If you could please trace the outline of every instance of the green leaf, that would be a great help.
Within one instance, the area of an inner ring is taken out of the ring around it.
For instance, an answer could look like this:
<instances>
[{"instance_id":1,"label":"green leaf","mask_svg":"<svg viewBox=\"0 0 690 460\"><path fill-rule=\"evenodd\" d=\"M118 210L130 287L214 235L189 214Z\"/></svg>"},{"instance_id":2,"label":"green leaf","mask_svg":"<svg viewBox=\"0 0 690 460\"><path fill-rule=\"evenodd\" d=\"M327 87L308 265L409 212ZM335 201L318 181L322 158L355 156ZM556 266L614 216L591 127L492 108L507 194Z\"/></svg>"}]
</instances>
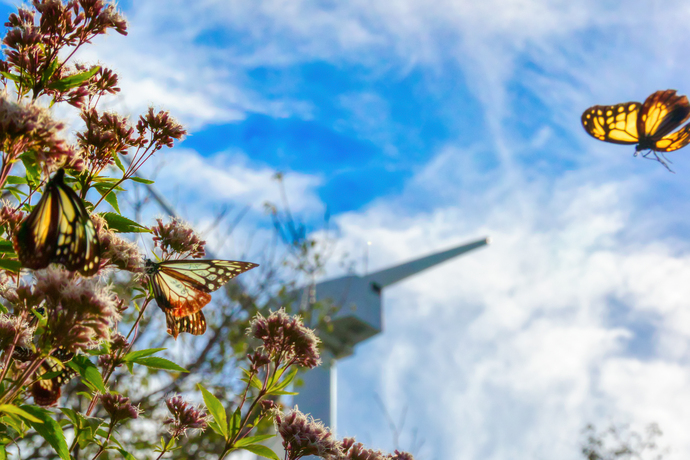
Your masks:
<instances>
[{"instance_id":1,"label":"green leaf","mask_svg":"<svg viewBox=\"0 0 690 460\"><path fill-rule=\"evenodd\" d=\"M33 428L50 444L62 460L70 460L70 456L67 444L62 429L55 419L53 413L47 410L31 405L23 405L21 408L43 422L39 423L28 421L28 423Z\"/></svg>"},{"instance_id":2,"label":"green leaf","mask_svg":"<svg viewBox=\"0 0 690 460\"><path fill-rule=\"evenodd\" d=\"M155 181L142 178L138 176L133 176L129 179L135 182L149 185L155 183Z\"/></svg>"},{"instance_id":3,"label":"green leaf","mask_svg":"<svg viewBox=\"0 0 690 460\"><path fill-rule=\"evenodd\" d=\"M190 372L171 361L164 358L158 357L144 357L130 361L132 362L143 365L150 368L168 370L180 372Z\"/></svg>"},{"instance_id":4,"label":"green leaf","mask_svg":"<svg viewBox=\"0 0 690 460\"><path fill-rule=\"evenodd\" d=\"M36 423L44 423L39 419L25 411L16 406L9 404L2 404L0 407L0 412L17 415L23 418L28 421Z\"/></svg>"},{"instance_id":5,"label":"green leaf","mask_svg":"<svg viewBox=\"0 0 690 460\"><path fill-rule=\"evenodd\" d=\"M298 369L295 365L285 377L282 381L277 382L269 391L277 390L281 390L288 386L294 379L297 374Z\"/></svg>"},{"instance_id":6,"label":"green leaf","mask_svg":"<svg viewBox=\"0 0 690 460\"><path fill-rule=\"evenodd\" d=\"M276 453L269 448L263 445L259 444L250 444L252 445L242 446L241 448L249 451L257 455L274 460L280 460Z\"/></svg>"},{"instance_id":7,"label":"green leaf","mask_svg":"<svg viewBox=\"0 0 690 460\"><path fill-rule=\"evenodd\" d=\"M58 59L56 58L47 66L43 73L41 81L45 85L53 75L55 71L58 67L60 63Z\"/></svg>"},{"instance_id":8,"label":"green leaf","mask_svg":"<svg viewBox=\"0 0 690 460\"><path fill-rule=\"evenodd\" d=\"M8 259L0 259L0 269L2 269L15 272L19 272L21 268L21 264L18 260Z\"/></svg>"},{"instance_id":9,"label":"green leaf","mask_svg":"<svg viewBox=\"0 0 690 460\"><path fill-rule=\"evenodd\" d=\"M137 460L134 456L123 449L118 449L118 450L125 460Z\"/></svg>"},{"instance_id":10,"label":"green leaf","mask_svg":"<svg viewBox=\"0 0 690 460\"><path fill-rule=\"evenodd\" d=\"M121 233L136 233L151 232L148 228L134 221L113 212L105 212L100 214L107 222L109 229Z\"/></svg>"},{"instance_id":11,"label":"green leaf","mask_svg":"<svg viewBox=\"0 0 690 460\"><path fill-rule=\"evenodd\" d=\"M126 174L126 169L123 164L118 153L114 153L113 158L116 165L121 171L124 174Z\"/></svg>"},{"instance_id":12,"label":"green leaf","mask_svg":"<svg viewBox=\"0 0 690 460\"><path fill-rule=\"evenodd\" d=\"M20 157L25 168L25 172L27 179L28 183L34 188L36 188L40 182L41 174L36 157L35 152L31 151L25 151Z\"/></svg>"},{"instance_id":13,"label":"green leaf","mask_svg":"<svg viewBox=\"0 0 690 460\"><path fill-rule=\"evenodd\" d=\"M296 395L300 393L298 392L293 392L281 390L273 390L265 394L275 396L286 395Z\"/></svg>"},{"instance_id":14,"label":"green leaf","mask_svg":"<svg viewBox=\"0 0 690 460\"><path fill-rule=\"evenodd\" d=\"M16 185L23 184L27 184L27 181L25 177L14 176L11 175L7 177L6 183L9 184Z\"/></svg>"},{"instance_id":15,"label":"green leaf","mask_svg":"<svg viewBox=\"0 0 690 460\"><path fill-rule=\"evenodd\" d=\"M208 423L208 427L209 426L218 434L224 437L225 437L219 425L215 421L211 421L209 422Z\"/></svg>"},{"instance_id":16,"label":"green leaf","mask_svg":"<svg viewBox=\"0 0 690 460\"><path fill-rule=\"evenodd\" d=\"M151 348L153 349L148 349L131 352L124 356L123 359L126 362L134 361L139 358L150 356L161 351L167 350L166 348Z\"/></svg>"},{"instance_id":17,"label":"green leaf","mask_svg":"<svg viewBox=\"0 0 690 460\"><path fill-rule=\"evenodd\" d=\"M102 191L100 187L95 187L102 197L103 195L106 202L111 205L118 214L120 214L120 211L116 193L113 191L108 192L108 190Z\"/></svg>"},{"instance_id":18,"label":"green leaf","mask_svg":"<svg viewBox=\"0 0 690 460\"><path fill-rule=\"evenodd\" d=\"M100 68L99 66L95 66L89 70L63 78L63 79L56 81L47 86L47 88L56 90L61 91L66 91L73 88L80 86L84 82L91 78L97 73Z\"/></svg>"},{"instance_id":19,"label":"green leaf","mask_svg":"<svg viewBox=\"0 0 690 460\"><path fill-rule=\"evenodd\" d=\"M74 357L74 359L66 364L69 366L80 374L84 380L92 385L101 393L106 393L106 389L100 372L96 366L85 356L78 355Z\"/></svg>"},{"instance_id":20,"label":"green leaf","mask_svg":"<svg viewBox=\"0 0 690 460\"><path fill-rule=\"evenodd\" d=\"M6 78L13 81L18 82L20 81L20 76L12 74L8 72L2 71L0 71L0 74L4 76Z\"/></svg>"},{"instance_id":21,"label":"green leaf","mask_svg":"<svg viewBox=\"0 0 690 460\"><path fill-rule=\"evenodd\" d=\"M68 418L72 424L74 426L78 428L80 427L80 421L79 416L81 415L72 409L64 407L59 408L59 409L64 415L68 417Z\"/></svg>"},{"instance_id":22,"label":"green leaf","mask_svg":"<svg viewBox=\"0 0 690 460\"><path fill-rule=\"evenodd\" d=\"M248 437L239 440L235 443L235 447L239 448L251 444L258 443L267 439L275 437L275 434L263 434L265 435L260 435Z\"/></svg>"},{"instance_id":23,"label":"green leaf","mask_svg":"<svg viewBox=\"0 0 690 460\"><path fill-rule=\"evenodd\" d=\"M226 440L229 439L227 429L228 426L227 421L227 417L225 409L222 404L214 395L204 388L201 384L197 384L198 388L201 390L206 407L218 425L221 431L220 433Z\"/></svg>"},{"instance_id":24,"label":"green leaf","mask_svg":"<svg viewBox=\"0 0 690 460\"><path fill-rule=\"evenodd\" d=\"M14 253L14 250L12 242L5 240L0 240L0 253Z\"/></svg>"},{"instance_id":25,"label":"green leaf","mask_svg":"<svg viewBox=\"0 0 690 460\"><path fill-rule=\"evenodd\" d=\"M237 433L239 432L241 423L241 412L239 407L233 412L233 416L229 422L229 437L230 439L234 438Z\"/></svg>"}]
</instances>

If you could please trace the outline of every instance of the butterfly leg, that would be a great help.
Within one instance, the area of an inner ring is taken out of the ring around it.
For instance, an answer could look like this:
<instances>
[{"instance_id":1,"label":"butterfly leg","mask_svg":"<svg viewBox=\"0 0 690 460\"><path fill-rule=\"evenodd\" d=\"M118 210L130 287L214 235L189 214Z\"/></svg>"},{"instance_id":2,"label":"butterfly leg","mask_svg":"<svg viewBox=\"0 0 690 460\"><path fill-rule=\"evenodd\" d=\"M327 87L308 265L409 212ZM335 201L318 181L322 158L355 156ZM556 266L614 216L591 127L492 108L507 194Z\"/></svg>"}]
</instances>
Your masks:
<instances>
[{"instance_id":1,"label":"butterfly leg","mask_svg":"<svg viewBox=\"0 0 690 460\"><path fill-rule=\"evenodd\" d=\"M672 163L673 162L664 156L663 152L657 152L653 150L649 150L641 155L641 156L646 159L657 161L663 165L670 173L676 173L668 166L667 162ZM654 157L649 156L653 153Z\"/></svg>"}]
</instances>

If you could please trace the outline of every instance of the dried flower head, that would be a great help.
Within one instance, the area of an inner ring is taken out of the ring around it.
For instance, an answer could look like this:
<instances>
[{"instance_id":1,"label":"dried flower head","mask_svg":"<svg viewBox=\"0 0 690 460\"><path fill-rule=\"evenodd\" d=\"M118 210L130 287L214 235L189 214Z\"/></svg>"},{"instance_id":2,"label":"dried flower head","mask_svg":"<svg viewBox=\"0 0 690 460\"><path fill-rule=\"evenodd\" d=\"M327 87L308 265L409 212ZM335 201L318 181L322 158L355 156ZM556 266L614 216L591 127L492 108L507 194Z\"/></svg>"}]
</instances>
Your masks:
<instances>
[{"instance_id":1,"label":"dried flower head","mask_svg":"<svg viewBox=\"0 0 690 460\"><path fill-rule=\"evenodd\" d=\"M55 266L35 272L36 283L34 291L46 299L46 315L50 328L41 336L42 348L51 349L62 345L67 351L91 348L98 340L109 340L111 327L119 320L118 302L116 297L107 286L103 286L93 279L78 278L66 270Z\"/></svg>"},{"instance_id":2,"label":"dried flower head","mask_svg":"<svg viewBox=\"0 0 690 460\"><path fill-rule=\"evenodd\" d=\"M259 403L261 410L261 414L268 414L273 412L276 408L277 407L275 402L274 401L269 399L264 399L266 400L261 400Z\"/></svg>"},{"instance_id":3,"label":"dried flower head","mask_svg":"<svg viewBox=\"0 0 690 460\"><path fill-rule=\"evenodd\" d=\"M20 104L10 101L6 94L0 93L0 151L4 152L13 162L22 153L26 151L32 151L36 153L36 158L49 173L63 167L79 170L84 166L80 155L58 134L64 127L64 123L53 121L47 109L31 103L27 104Z\"/></svg>"},{"instance_id":4,"label":"dried flower head","mask_svg":"<svg viewBox=\"0 0 690 460\"><path fill-rule=\"evenodd\" d=\"M35 292L32 286L28 285L21 285L18 287L3 282L0 286L0 295L8 301L14 308L15 313L19 314L22 312L29 312L33 309L37 309L44 301L44 297L39 293Z\"/></svg>"},{"instance_id":5,"label":"dried flower head","mask_svg":"<svg viewBox=\"0 0 690 460\"><path fill-rule=\"evenodd\" d=\"M299 316L290 317L282 307L279 311L273 312L265 319L259 312L251 322L247 333L263 341L263 347L272 359L283 362L288 365L295 364L309 368L314 368L320 364L318 345L320 341L311 329L304 326Z\"/></svg>"},{"instance_id":6,"label":"dried flower head","mask_svg":"<svg viewBox=\"0 0 690 460\"><path fill-rule=\"evenodd\" d=\"M162 250L164 260L170 258L173 254L181 258L202 258L205 254L204 246L207 243L199 237L190 226L179 219L173 218L169 223L164 224L161 219L157 219L157 224L152 227L153 237L154 244Z\"/></svg>"},{"instance_id":7,"label":"dried flower head","mask_svg":"<svg viewBox=\"0 0 690 460\"><path fill-rule=\"evenodd\" d=\"M320 422L302 413L296 407L287 414L275 410L275 419L276 427L283 440L283 444L288 460L295 460L308 455L315 455L327 459L338 459L342 457L342 451L340 443L335 439L330 431Z\"/></svg>"},{"instance_id":8,"label":"dried flower head","mask_svg":"<svg viewBox=\"0 0 690 460\"><path fill-rule=\"evenodd\" d=\"M380 451L365 448L363 444L355 442L354 438L345 438L341 444L344 454L344 458L348 460L385 460L390 457Z\"/></svg>"},{"instance_id":9,"label":"dried flower head","mask_svg":"<svg viewBox=\"0 0 690 460\"><path fill-rule=\"evenodd\" d=\"M98 234L98 238L101 246L101 266L105 266L111 264L122 270L138 273L143 272L143 257L137 244L122 238L114 232L109 229L104 218L98 214L94 214L92 218Z\"/></svg>"},{"instance_id":10,"label":"dried flower head","mask_svg":"<svg viewBox=\"0 0 690 460\"><path fill-rule=\"evenodd\" d=\"M129 419L129 418L136 419L141 411L139 407L132 405L129 399L119 394L107 393L101 396L101 402L104 408L111 418L111 423L115 424L116 423Z\"/></svg>"},{"instance_id":11,"label":"dried flower head","mask_svg":"<svg viewBox=\"0 0 690 460\"><path fill-rule=\"evenodd\" d=\"M413 455L407 452L401 452L395 449L395 453L390 455L389 458L392 460L414 460L414 459Z\"/></svg>"},{"instance_id":12,"label":"dried flower head","mask_svg":"<svg viewBox=\"0 0 690 460\"><path fill-rule=\"evenodd\" d=\"M117 155L126 154L130 147L140 145L141 141L135 136L133 128L127 118L111 112L100 114L94 109L82 110L81 117L85 124L85 129L77 134L78 143L86 162L86 167L93 176L97 175L107 166L114 163Z\"/></svg>"},{"instance_id":13,"label":"dried flower head","mask_svg":"<svg viewBox=\"0 0 690 460\"><path fill-rule=\"evenodd\" d=\"M129 343L124 335L117 332L111 336L110 343L110 352L99 356L98 359L98 365L104 369L110 369L121 366L124 363L122 351L129 347Z\"/></svg>"},{"instance_id":14,"label":"dried flower head","mask_svg":"<svg viewBox=\"0 0 690 460\"><path fill-rule=\"evenodd\" d=\"M7 350L13 344L17 347L23 348L28 347L32 340L34 330L24 318L19 316L14 316L3 314L0 317L0 350Z\"/></svg>"},{"instance_id":15,"label":"dried flower head","mask_svg":"<svg viewBox=\"0 0 690 460\"><path fill-rule=\"evenodd\" d=\"M271 361L270 356L261 350L257 350L252 354L248 354L247 357L250 363L250 371L254 372L258 372L260 368L270 363Z\"/></svg>"},{"instance_id":16,"label":"dried flower head","mask_svg":"<svg viewBox=\"0 0 690 460\"><path fill-rule=\"evenodd\" d=\"M202 431L207 427L207 414L199 408L195 407L183 400L181 396L178 395L167 398L165 402L173 418L165 419L164 424L170 425L169 431L173 437L178 438L190 429L198 429Z\"/></svg>"},{"instance_id":17,"label":"dried flower head","mask_svg":"<svg viewBox=\"0 0 690 460\"><path fill-rule=\"evenodd\" d=\"M170 116L168 112L160 111L154 115L154 110L151 106L146 115L141 116L136 128L141 139L148 135L150 148L156 151L162 148L163 146L172 147L174 140L181 140L186 133L186 130Z\"/></svg>"}]
</instances>

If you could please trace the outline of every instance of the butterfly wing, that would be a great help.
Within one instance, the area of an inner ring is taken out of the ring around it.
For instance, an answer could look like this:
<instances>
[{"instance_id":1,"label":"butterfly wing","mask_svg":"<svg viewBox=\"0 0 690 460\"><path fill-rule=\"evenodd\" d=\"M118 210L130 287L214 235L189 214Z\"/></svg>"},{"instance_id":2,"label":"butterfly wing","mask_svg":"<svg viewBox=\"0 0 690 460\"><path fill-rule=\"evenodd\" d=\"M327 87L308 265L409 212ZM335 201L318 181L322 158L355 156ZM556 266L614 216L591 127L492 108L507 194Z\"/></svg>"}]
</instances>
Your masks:
<instances>
[{"instance_id":1,"label":"butterfly wing","mask_svg":"<svg viewBox=\"0 0 690 460\"><path fill-rule=\"evenodd\" d=\"M25 268L40 269L53 262L61 264L71 271L78 271L85 276L92 276L99 270L100 246L95 227L82 201L71 188L64 183L64 170L60 169L49 182L41 199L29 216L21 225L16 235L15 244L19 260Z\"/></svg>"},{"instance_id":2,"label":"butterfly wing","mask_svg":"<svg viewBox=\"0 0 690 460\"><path fill-rule=\"evenodd\" d=\"M29 392L33 398L35 403L41 406L53 406L57 403L61 395L61 387L77 374L74 370L66 366L58 359L48 359L42 363L38 373L41 379L31 384L29 388Z\"/></svg>"},{"instance_id":3,"label":"butterfly wing","mask_svg":"<svg viewBox=\"0 0 690 460\"><path fill-rule=\"evenodd\" d=\"M635 144L639 142L638 127L638 116L640 112L641 104L638 102L628 102L610 106L593 106L583 112L581 119L582 124L586 132L595 138L607 142L619 144Z\"/></svg>"},{"instance_id":4,"label":"butterfly wing","mask_svg":"<svg viewBox=\"0 0 690 460\"><path fill-rule=\"evenodd\" d=\"M160 269L150 277L154 296L158 305L164 312L172 314L175 316L185 316L200 310L211 301L211 295L207 293L194 288L192 285Z\"/></svg>"},{"instance_id":5,"label":"butterfly wing","mask_svg":"<svg viewBox=\"0 0 690 460\"><path fill-rule=\"evenodd\" d=\"M164 313L166 316L167 332L176 339L181 332L186 332L195 335L201 335L205 333L207 325L203 312L201 311L185 316L179 317L174 316L168 311Z\"/></svg>"},{"instance_id":6,"label":"butterfly wing","mask_svg":"<svg viewBox=\"0 0 690 460\"><path fill-rule=\"evenodd\" d=\"M170 311L174 316L179 317L187 316L198 311L211 301L211 297L208 293L215 291L234 277L257 266L257 264L249 262L218 260L177 260L164 262L157 264L158 269L154 277L154 293L159 306L167 312Z\"/></svg>"},{"instance_id":7,"label":"butterfly wing","mask_svg":"<svg viewBox=\"0 0 690 460\"><path fill-rule=\"evenodd\" d=\"M638 132L642 133L642 138L648 138L652 143L661 139L665 136L678 128L690 115L690 104L686 96L677 96L675 90L656 91L646 99L641 109L638 124ZM653 145L648 148L654 148Z\"/></svg>"}]
</instances>

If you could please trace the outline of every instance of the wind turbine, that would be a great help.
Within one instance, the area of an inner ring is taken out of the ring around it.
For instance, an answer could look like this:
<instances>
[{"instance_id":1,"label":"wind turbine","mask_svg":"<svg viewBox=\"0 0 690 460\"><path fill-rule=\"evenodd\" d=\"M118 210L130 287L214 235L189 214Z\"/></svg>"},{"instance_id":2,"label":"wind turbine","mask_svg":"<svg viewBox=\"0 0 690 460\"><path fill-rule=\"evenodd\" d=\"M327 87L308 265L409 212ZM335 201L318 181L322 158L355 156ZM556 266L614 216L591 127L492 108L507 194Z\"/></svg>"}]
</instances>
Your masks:
<instances>
[{"instance_id":1,"label":"wind turbine","mask_svg":"<svg viewBox=\"0 0 690 460\"><path fill-rule=\"evenodd\" d=\"M382 289L455 257L484 246L491 242L487 237L476 241L423 257L363 276L351 275L318 283L313 287L304 288L301 293L308 296L308 290L315 289L315 301L330 301L340 307L332 322L332 329L328 331L320 330L316 332L323 342L322 365L302 374L303 383L293 401L303 413L310 413L315 419L319 419L335 433L337 420L337 380L336 361L353 354L356 345L374 336L382 331Z\"/></svg>"}]
</instances>

